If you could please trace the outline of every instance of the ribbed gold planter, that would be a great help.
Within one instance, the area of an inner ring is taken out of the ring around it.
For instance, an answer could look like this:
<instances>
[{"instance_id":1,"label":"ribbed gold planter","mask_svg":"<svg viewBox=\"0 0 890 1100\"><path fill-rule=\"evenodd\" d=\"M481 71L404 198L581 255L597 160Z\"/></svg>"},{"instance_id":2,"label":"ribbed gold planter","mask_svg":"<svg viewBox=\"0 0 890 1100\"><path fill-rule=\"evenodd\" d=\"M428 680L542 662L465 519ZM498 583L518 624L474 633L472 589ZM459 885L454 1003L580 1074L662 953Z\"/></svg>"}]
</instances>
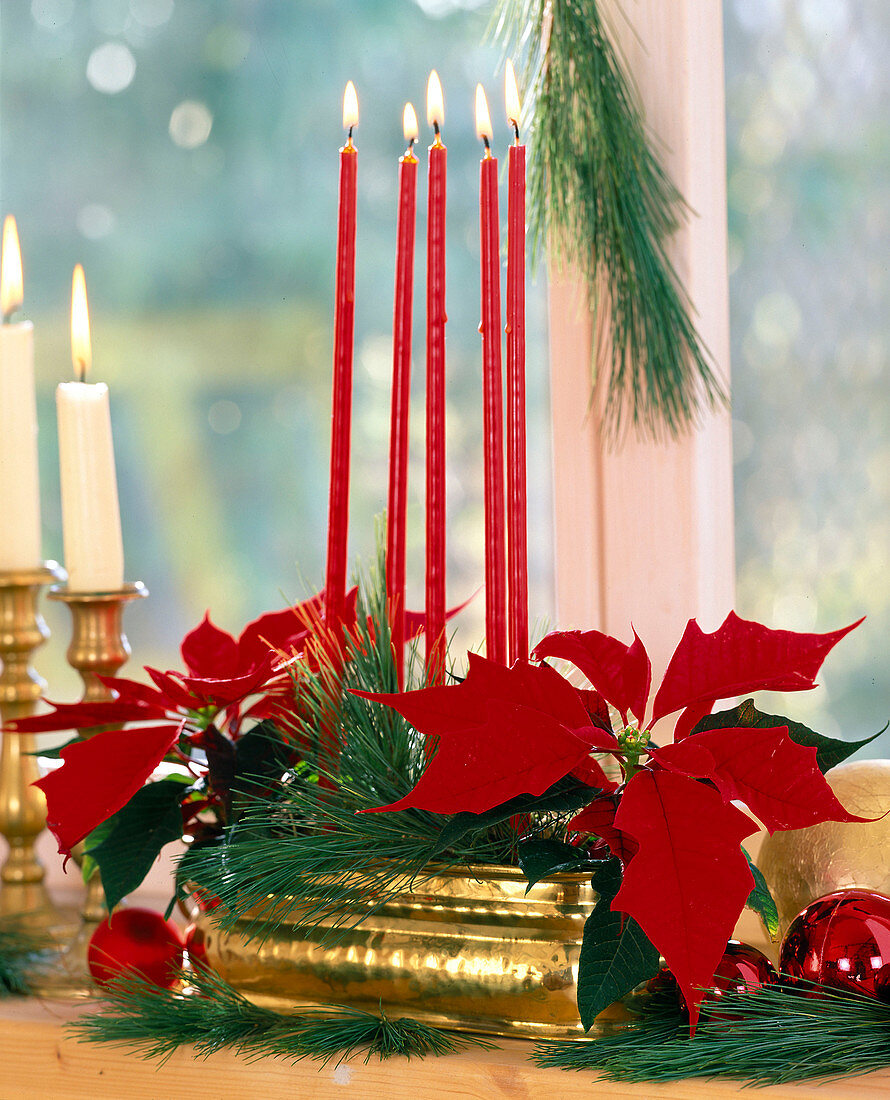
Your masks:
<instances>
[{"instance_id":1,"label":"ribbed gold planter","mask_svg":"<svg viewBox=\"0 0 890 1100\"><path fill-rule=\"evenodd\" d=\"M261 927L250 941L238 927L224 933L212 923L212 913L199 917L210 962L229 983L260 1005L288 1011L305 1004L346 1004L413 1018L433 1024L496 1035L541 1038L579 1037L583 1035L576 1004L576 979L583 925L597 900L588 876L564 874L539 883L525 893L527 883L521 872L509 867L481 867L417 879L410 892L401 893L354 927L340 928L333 946L319 944L330 922L304 927L286 921ZM300 904L282 901L292 919Z\"/></svg>"}]
</instances>

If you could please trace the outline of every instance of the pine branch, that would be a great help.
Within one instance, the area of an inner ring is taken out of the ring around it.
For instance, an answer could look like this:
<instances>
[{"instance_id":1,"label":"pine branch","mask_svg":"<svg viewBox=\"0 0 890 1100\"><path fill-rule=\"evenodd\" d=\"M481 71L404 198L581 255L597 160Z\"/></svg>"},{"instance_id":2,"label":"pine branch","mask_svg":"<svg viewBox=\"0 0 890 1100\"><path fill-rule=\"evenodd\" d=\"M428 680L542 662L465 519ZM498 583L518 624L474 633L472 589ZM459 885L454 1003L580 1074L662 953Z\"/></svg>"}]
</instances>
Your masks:
<instances>
[{"instance_id":1,"label":"pine branch","mask_svg":"<svg viewBox=\"0 0 890 1100\"><path fill-rule=\"evenodd\" d=\"M532 1057L540 1066L595 1070L607 1079L627 1081L670 1081L698 1077L730 1077L765 1085L812 1079L862 1074L890 1066L890 1004L859 994L846 993L805 983L799 987L771 986L754 993L729 992L720 997L719 1018L703 1016L694 1040L688 1037L688 1023L673 1007L650 1011L636 1026L604 1038L568 1043L549 1043L538 1045Z\"/></svg>"},{"instance_id":2,"label":"pine branch","mask_svg":"<svg viewBox=\"0 0 890 1100\"><path fill-rule=\"evenodd\" d=\"M349 643L346 667L337 669L320 654L317 669L304 662L293 667L299 711L286 735L302 748L303 762L274 793L247 801L238 824L227 831L223 844L191 849L180 861L176 879L182 883L196 883L223 903L213 915L221 926L261 935L269 921L282 920L281 898L301 898L300 924L316 927L324 917L323 942L334 942L341 927L350 927L389 898L447 866L510 861L517 840L507 820L481 831L465 831L445 850L438 841L448 818L415 809L386 815L359 812L399 800L414 786L427 762L422 737L394 710L350 694L352 686L374 691L395 691L396 677L387 618L382 566L378 566L361 586L362 599L356 634ZM324 748L325 737L335 737L339 755L333 768ZM435 872L425 868L434 858Z\"/></svg>"},{"instance_id":3,"label":"pine branch","mask_svg":"<svg viewBox=\"0 0 890 1100\"><path fill-rule=\"evenodd\" d=\"M604 433L613 443L625 429L627 418L642 436L677 435L695 423L703 410L727 400L692 319L693 307L668 257L667 243L689 212L658 158L648 137L641 107L608 34L598 0L501 0L497 31L506 52L524 62L525 84L529 91L529 226L534 253L538 258L548 246L558 267L576 266L585 278L599 344L594 350L594 374L606 387L603 417Z\"/></svg>"},{"instance_id":4,"label":"pine branch","mask_svg":"<svg viewBox=\"0 0 890 1100\"><path fill-rule=\"evenodd\" d=\"M30 916L26 913L16 918L7 918L0 921L0 997L13 996L26 996L33 992L33 980L36 974L44 970L55 952L53 947L46 937L34 932L29 925Z\"/></svg>"},{"instance_id":5,"label":"pine branch","mask_svg":"<svg viewBox=\"0 0 890 1100\"><path fill-rule=\"evenodd\" d=\"M164 989L138 979L118 982L105 991L102 1011L81 1018L68 1026L79 1040L124 1046L145 1058L165 1060L179 1047L193 1045L196 1056L206 1057L226 1047L249 1057L269 1056L294 1060L310 1058L326 1063L336 1056L341 1060L364 1048L366 1062L375 1054L382 1060L395 1055L443 1055L470 1045L492 1047L485 1039L446 1032L409 1018L394 1019L342 1006L323 1006L286 1015L256 1006L214 973L200 970L182 976L185 984L180 991Z\"/></svg>"}]
</instances>

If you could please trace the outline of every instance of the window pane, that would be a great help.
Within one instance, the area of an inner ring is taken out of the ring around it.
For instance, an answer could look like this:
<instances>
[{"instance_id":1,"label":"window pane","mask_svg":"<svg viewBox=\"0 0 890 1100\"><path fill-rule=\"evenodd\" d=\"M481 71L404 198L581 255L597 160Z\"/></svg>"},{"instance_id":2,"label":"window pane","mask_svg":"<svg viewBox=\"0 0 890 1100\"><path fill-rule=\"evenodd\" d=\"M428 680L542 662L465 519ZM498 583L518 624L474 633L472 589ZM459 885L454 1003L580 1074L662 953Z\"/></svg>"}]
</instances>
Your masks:
<instances>
[{"instance_id":1,"label":"window pane","mask_svg":"<svg viewBox=\"0 0 890 1100\"><path fill-rule=\"evenodd\" d=\"M825 734L852 737L877 731L884 723L890 658L885 642L890 630L890 390L887 383L890 303L887 257L890 246L890 215L886 117L890 78L886 63L890 42L890 8L881 0L726 0L729 208L739 605L747 614L784 628L828 630L868 614L867 622L830 657L819 691L789 700L795 712Z\"/></svg>"},{"instance_id":2,"label":"window pane","mask_svg":"<svg viewBox=\"0 0 890 1100\"><path fill-rule=\"evenodd\" d=\"M356 355L350 558L372 559L374 517L384 509L388 453L397 161L402 151L401 108L410 98L424 119L426 78L435 65L445 86L448 159L449 600L462 601L483 583L481 357L479 335L478 160L472 108L475 83L484 80L493 106L501 101L498 51L480 46L490 13L476 0L376 0L360 4L252 2L222 5L208 0L37 0L2 5L2 208L17 215L25 260L26 314L35 321L40 404L45 555L62 558L53 387L70 376L66 311L72 265L83 261L91 296L95 378L111 385L128 578L145 580L152 598L126 614L135 664L174 665L176 643L207 609L229 630L322 584L325 546L338 146L342 144L341 97L347 79L355 80L360 100ZM551 614L550 475L544 297L540 286L529 297L530 558L533 617ZM423 604L423 473L425 150L431 135L422 123L409 531L409 605ZM50 610L56 640L39 660L55 695L77 691L62 657L70 627L56 607ZM464 617L463 643L479 643L484 604L479 596ZM505 153L510 134L504 120L496 142Z\"/></svg>"}]
</instances>

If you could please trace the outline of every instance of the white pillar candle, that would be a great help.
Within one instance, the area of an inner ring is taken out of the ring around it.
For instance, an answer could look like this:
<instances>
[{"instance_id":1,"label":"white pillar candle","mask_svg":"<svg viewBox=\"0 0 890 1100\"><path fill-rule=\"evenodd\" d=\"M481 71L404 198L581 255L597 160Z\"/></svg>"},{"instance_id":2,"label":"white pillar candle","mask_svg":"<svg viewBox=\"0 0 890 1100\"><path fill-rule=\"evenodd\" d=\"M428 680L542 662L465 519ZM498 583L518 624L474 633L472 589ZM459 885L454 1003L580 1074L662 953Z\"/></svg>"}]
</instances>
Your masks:
<instances>
[{"instance_id":1,"label":"white pillar candle","mask_svg":"<svg viewBox=\"0 0 890 1100\"><path fill-rule=\"evenodd\" d=\"M64 547L69 590L77 592L99 592L119 590L123 586L124 569L121 529L110 414L108 387L103 383L91 384L80 381L59 384L56 391ZM83 272L79 265L75 270L72 301L72 354L78 377L84 377L90 361L89 329Z\"/></svg>"},{"instance_id":2,"label":"white pillar candle","mask_svg":"<svg viewBox=\"0 0 890 1100\"><path fill-rule=\"evenodd\" d=\"M0 267L0 307L4 316L0 328L0 571L33 570L41 564L41 548L36 407L33 354L33 325L27 321L10 324L9 319L22 305L22 282L21 259L15 222L9 215L4 221Z\"/></svg>"}]
</instances>

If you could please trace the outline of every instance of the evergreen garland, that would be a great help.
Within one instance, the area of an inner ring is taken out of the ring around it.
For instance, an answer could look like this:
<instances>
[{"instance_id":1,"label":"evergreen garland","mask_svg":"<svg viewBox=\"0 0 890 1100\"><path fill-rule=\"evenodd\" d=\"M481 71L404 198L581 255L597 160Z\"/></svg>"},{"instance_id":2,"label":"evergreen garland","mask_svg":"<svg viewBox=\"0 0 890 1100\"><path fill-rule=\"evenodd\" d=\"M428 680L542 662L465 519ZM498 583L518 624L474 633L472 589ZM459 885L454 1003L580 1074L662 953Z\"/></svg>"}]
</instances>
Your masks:
<instances>
[{"instance_id":1,"label":"evergreen garland","mask_svg":"<svg viewBox=\"0 0 890 1100\"><path fill-rule=\"evenodd\" d=\"M375 1054L382 1060L394 1055L419 1056L448 1054L470 1045L489 1047L494 1045L481 1038L450 1033L408 1018L390 1019L382 1012L378 1015L338 1005L304 1009L294 1014L276 1012L253 1004L214 973L200 969L182 976L185 983L181 990L164 989L139 979L118 981L103 991L104 1004L99 1012L81 1017L67 1026L78 1040L124 1046L145 1058L165 1060L181 1046L194 1046L196 1056L206 1057L226 1047L249 1057L271 1056L295 1061L310 1057L324 1063L335 1057L341 1060L364 1048L366 1062Z\"/></svg>"},{"instance_id":2,"label":"evergreen garland","mask_svg":"<svg viewBox=\"0 0 890 1100\"><path fill-rule=\"evenodd\" d=\"M727 1077L759 1084L777 1084L818 1078L857 1075L890 1067L890 1005L874 998L799 982L795 987L783 985L766 986L756 992L726 992L720 997L718 1015L703 1014L694 1039L689 1038L688 1019L678 1011L676 1003L651 1005L638 1024L616 1034L578 1042L540 1043L532 1057L539 1066L596 1071L609 1081L659 1082L701 1077Z\"/></svg>"},{"instance_id":3,"label":"evergreen garland","mask_svg":"<svg viewBox=\"0 0 890 1100\"><path fill-rule=\"evenodd\" d=\"M614 442L629 419L639 433L657 439L666 431L674 437L695 422L702 410L726 400L692 320L692 306L667 255L667 243L689 211L653 150L638 100L608 34L598 0L502 0L496 30L507 53L524 61L529 117L529 227L535 256L548 247L559 267L576 266L584 276L599 342L594 351L594 374L607 382L603 418L603 433Z\"/></svg>"}]
</instances>

